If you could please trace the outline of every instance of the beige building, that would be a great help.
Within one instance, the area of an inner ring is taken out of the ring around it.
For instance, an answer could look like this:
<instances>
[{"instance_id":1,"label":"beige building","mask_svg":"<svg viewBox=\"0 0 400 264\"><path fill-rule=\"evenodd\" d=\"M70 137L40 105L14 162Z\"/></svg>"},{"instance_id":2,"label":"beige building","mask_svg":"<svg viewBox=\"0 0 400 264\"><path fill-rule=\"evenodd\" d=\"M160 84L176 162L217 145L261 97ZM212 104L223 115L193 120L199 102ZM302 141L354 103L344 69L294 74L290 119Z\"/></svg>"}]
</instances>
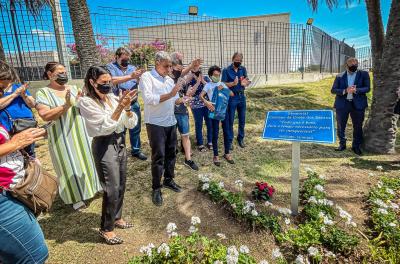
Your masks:
<instances>
[{"instance_id":1,"label":"beige building","mask_svg":"<svg viewBox=\"0 0 400 264\"><path fill-rule=\"evenodd\" d=\"M236 50L244 54L244 64L250 74L282 73L289 72L290 48L290 13L222 19L214 19L199 17L193 17L192 21L187 21L186 15L182 21L177 17L171 23L166 19L164 25L130 28L129 31L129 39L131 43L148 43L157 40L163 40L170 44L173 50L182 52L185 58L184 63L189 63L192 58L199 57L204 58L204 68L208 67L215 64L224 67L231 63L231 57Z\"/></svg>"},{"instance_id":2,"label":"beige building","mask_svg":"<svg viewBox=\"0 0 400 264\"><path fill-rule=\"evenodd\" d=\"M48 61L57 61L59 60L57 51L34 51L28 52L26 51L21 53L21 55L23 62L24 67L33 67L31 68L39 67L44 67ZM21 67L20 58L18 53L17 52L13 52L11 53L6 53L6 61L12 64L14 68L15 67Z\"/></svg>"}]
</instances>

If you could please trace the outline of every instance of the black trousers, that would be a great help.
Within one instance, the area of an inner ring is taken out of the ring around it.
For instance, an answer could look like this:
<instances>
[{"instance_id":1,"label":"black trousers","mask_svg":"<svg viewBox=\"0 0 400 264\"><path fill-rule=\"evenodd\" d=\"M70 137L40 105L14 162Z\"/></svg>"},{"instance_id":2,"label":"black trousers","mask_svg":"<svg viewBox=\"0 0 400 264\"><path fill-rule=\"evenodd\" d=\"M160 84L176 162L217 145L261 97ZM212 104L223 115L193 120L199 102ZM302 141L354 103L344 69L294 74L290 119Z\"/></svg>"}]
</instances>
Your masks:
<instances>
[{"instance_id":1,"label":"black trousers","mask_svg":"<svg viewBox=\"0 0 400 264\"><path fill-rule=\"evenodd\" d=\"M152 158L151 170L152 174L152 189L155 190L161 188L161 179L164 174L164 182L168 182L174 178L174 171L176 159L176 147L177 139L176 126L164 127L150 124L146 124L147 132L149 140L150 146L152 150L151 158Z\"/></svg>"},{"instance_id":2,"label":"black trousers","mask_svg":"<svg viewBox=\"0 0 400 264\"><path fill-rule=\"evenodd\" d=\"M363 128L362 128L365 115L365 110L359 110L354 107L354 103L351 101L346 101L345 107L341 109L336 109L337 129L337 133L340 141L340 145L346 145L346 140L345 131L347 124L349 116L350 116L352 121L353 127L353 142L352 146L358 148L359 148L362 143L363 139Z\"/></svg>"},{"instance_id":3,"label":"black trousers","mask_svg":"<svg viewBox=\"0 0 400 264\"><path fill-rule=\"evenodd\" d=\"M124 195L126 186L127 160L125 144L125 133L114 134L98 137L94 137L92 143L92 151L98 176L101 184L104 191L103 195L101 224L101 230L104 231L109 232L114 230L115 221L121 219Z\"/></svg>"}]
</instances>

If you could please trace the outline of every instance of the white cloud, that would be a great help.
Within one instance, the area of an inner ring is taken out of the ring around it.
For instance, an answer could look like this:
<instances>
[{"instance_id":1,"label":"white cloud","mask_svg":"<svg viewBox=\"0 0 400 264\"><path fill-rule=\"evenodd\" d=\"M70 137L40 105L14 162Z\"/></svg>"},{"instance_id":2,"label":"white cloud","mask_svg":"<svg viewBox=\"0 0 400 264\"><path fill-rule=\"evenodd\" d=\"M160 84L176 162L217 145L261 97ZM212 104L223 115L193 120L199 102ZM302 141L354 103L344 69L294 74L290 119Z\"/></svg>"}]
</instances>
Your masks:
<instances>
[{"instance_id":1,"label":"white cloud","mask_svg":"<svg viewBox=\"0 0 400 264\"><path fill-rule=\"evenodd\" d=\"M364 35L363 35L346 39L346 41L344 41L350 45L352 45L354 44L356 48L359 47L366 46L370 44L370 38L368 34Z\"/></svg>"}]
</instances>

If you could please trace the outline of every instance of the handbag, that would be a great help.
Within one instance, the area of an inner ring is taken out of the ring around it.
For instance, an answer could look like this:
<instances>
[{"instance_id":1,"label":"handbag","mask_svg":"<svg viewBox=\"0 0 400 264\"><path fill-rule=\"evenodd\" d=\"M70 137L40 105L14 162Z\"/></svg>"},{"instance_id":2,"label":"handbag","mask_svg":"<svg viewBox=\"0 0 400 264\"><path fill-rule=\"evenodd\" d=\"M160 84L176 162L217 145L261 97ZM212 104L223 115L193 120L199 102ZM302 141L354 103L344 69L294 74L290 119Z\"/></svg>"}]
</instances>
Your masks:
<instances>
[{"instance_id":1,"label":"handbag","mask_svg":"<svg viewBox=\"0 0 400 264\"><path fill-rule=\"evenodd\" d=\"M36 159L32 159L23 149L21 152L24 156L25 160L25 177L17 183L14 187L9 190L10 194L29 208L36 216L49 211L54 201L58 191L58 179L54 176L44 170Z\"/></svg>"},{"instance_id":2,"label":"handbag","mask_svg":"<svg viewBox=\"0 0 400 264\"><path fill-rule=\"evenodd\" d=\"M33 128L37 127L37 121L33 118L21 118L13 119L7 110L3 109L4 111L7 115L11 124L11 129L10 134L15 134L20 132L29 128Z\"/></svg>"}]
</instances>

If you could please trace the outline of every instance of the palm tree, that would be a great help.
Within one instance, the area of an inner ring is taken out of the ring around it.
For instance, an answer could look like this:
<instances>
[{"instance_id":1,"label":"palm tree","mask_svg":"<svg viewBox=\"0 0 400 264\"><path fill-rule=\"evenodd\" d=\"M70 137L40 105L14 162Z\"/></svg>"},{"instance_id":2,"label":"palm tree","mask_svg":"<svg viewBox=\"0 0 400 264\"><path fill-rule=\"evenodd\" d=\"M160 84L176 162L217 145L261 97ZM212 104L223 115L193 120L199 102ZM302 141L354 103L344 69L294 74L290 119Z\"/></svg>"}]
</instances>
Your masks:
<instances>
[{"instance_id":1,"label":"palm tree","mask_svg":"<svg viewBox=\"0 0 400 264\"><path fill-rule=\"evenodd\" d=\"M369 33L371 41L373 70L373 92L371 110L364 128L364 147L367 151L375 153L395 153L395 147L397 127L396 125L398 117L394 114L394 107L398 98L396 92L400 85L400 0L392 0L387 26L386 32L384 32L380 0L365 0L368 18L369 29ZM338 5L338 0L324 0L330 9ZM316 11L320 1L318 0L308 0L314 11ZM347 5L353 0L345 0Z\"/></svg>"},{"instance_id":2,"label":"palm tree","mask_svg":"<svg viewBox=\"0 0 400 264\"><path fill-rule=\"evenodd\" d=\"M33 16L35 18L39 16L41 10L46 6L52 6L52 0L37 0L33 1L25 0L9 0L8 2L6 1L0 1L0 9L1 11L6 10L10 10L11 12L11 17L13 25L14 31L16 27L15 23L15 7L24 5L26 8ZM6 60L6 58L1 38L0 39L0 60ZM19 45L18 35L17 32L14 32L15 39L16 39L16 43Z\"/></svg>"},{"instance_id":3,"label":"palm tree","mask_svg":"<svg viewBox=\"0 0 400 264\"><path fill-rule=\"evenodd\" d=\"M100 63L100 58L96 48L96 44L95 40L91 21L89 11L86 0L67 0L70 13L74 35L77 52L79 59L81 67L82 73L85 74L88 68L93 65Z\"/></svg>"}]
</instances>

